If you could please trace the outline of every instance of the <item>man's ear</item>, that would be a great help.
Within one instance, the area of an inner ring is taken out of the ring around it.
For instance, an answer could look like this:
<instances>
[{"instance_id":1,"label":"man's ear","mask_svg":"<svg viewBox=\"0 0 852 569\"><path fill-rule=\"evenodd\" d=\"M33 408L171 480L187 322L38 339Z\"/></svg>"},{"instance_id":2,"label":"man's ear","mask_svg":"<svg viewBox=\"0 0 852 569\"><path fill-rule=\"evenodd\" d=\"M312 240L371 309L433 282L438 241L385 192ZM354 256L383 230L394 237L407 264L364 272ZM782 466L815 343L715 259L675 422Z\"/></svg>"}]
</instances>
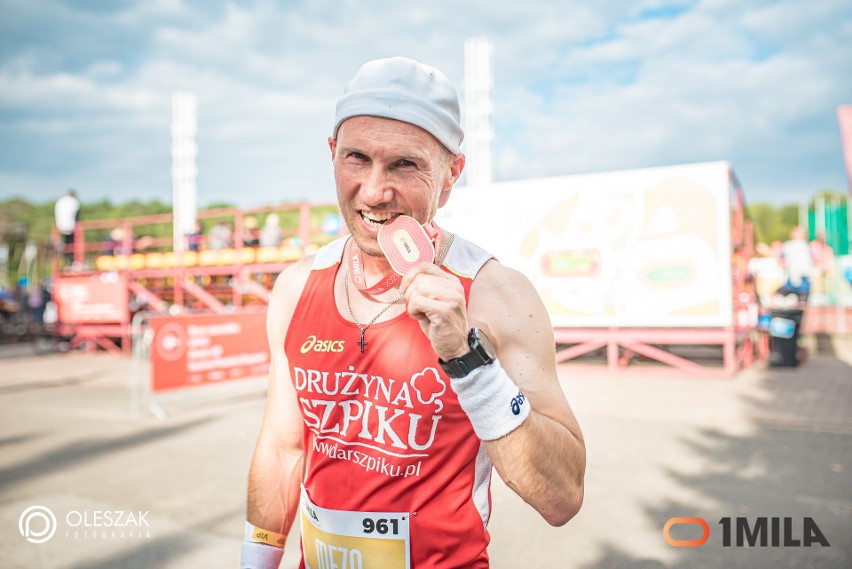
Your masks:
<instances>
[{"instance_id":1,"label":"man's ear","mask_svg":"<svg viewBox=\"0 0 852 569\"><path fill-rule=\"evenodd\" d=\"M332 160L334 160L336 148L336 139L332 137L328 137L328 143L331 153Z\"/></svg>"},{"instance_id":2,"label":"man's ear","mask_svg":"<svg viewBox=\"0 0 852 569\"><path fill-rule=\"evenodd\" d=\"M439 207L443 207L448 200L453 187L460 177L465 165L465 155L460 153L460 154L452 156L449 165L450 175L443 189L439 198Z\"/></svg>"}]
</instances>

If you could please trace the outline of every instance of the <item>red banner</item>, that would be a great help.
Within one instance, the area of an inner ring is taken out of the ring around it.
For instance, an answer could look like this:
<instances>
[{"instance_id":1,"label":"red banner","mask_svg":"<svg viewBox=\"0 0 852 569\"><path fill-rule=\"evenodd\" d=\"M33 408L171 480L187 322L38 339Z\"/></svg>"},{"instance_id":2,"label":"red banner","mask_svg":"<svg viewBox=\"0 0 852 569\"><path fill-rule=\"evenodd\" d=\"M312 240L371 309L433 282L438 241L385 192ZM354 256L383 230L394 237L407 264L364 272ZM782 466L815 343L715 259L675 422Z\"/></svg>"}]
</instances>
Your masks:
<instances>
[{"instance_id":1,"label":"red banner","mask_svg":"<svg viewBox=\"0 0 852 569\"><path fill-rule=\"evenodd\" d=\"M266 313L258 311L246 311L227 314L208 314L156 317L150 320L150 327L154 334L150 350L152 373L152 391L156 392L246 377L267 374L269 366L269 354L265 327Z\"/></svg>"},{"instance_id":2,"label":"red banner","mask_svg":"<svg viewBox=\"0 0 852 569\"><path fill-rule=\"evenodd\" d=\"M125 323L129 322L129 296L126 279L115 273L102 273L93 275L56 277L53 281L53 298L57 305L59 321L64 324L92 324Z\"/></svg>"},{"instance_id":3,"label":"red banner","mask_svg":"<svg viewBox=\"0 0 852 569\"><path fill-rule=\"evenodd\" d=\"M852 105L840 105L837 110L839 125L840 129L843 153L847 172L847 178L849 185L850 194L852 194Z\"/></svg>"}]
</instances>

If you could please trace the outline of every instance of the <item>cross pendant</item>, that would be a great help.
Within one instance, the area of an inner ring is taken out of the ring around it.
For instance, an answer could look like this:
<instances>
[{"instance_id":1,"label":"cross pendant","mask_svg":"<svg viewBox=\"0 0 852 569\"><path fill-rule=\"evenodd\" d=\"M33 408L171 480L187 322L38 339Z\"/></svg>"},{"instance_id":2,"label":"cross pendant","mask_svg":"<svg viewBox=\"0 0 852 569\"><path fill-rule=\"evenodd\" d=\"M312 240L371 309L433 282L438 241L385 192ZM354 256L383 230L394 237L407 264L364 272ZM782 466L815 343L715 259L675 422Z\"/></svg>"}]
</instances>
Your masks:
<instances>
[{"instance_id":1,"label":"cross pendant","mask_svg":"<svg viewBox=\"0 0 852 569\"><path fill-rule=\"evenodd\" d=\"M360 352L364 354L364 349L366 344L368 344L368 343L365 339L365 330L361 328L360 335L360 339L358 343L360 347Z\"/></svg>"}]
</instances>

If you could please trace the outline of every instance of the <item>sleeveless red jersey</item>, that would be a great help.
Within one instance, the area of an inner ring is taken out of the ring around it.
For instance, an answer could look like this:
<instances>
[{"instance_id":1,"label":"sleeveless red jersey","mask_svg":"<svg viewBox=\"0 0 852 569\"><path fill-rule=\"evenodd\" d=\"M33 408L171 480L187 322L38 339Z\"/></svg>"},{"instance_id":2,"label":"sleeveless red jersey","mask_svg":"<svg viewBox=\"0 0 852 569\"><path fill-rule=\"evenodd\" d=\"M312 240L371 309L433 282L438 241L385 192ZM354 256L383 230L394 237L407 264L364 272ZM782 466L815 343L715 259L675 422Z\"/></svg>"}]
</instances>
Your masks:
<instances>
[{"instance_id":1,"label":"sleeveless red jersey","mask_svg":"<svg viewBox=\"0 0 852 569\"><path fill-rule=\"evenodd\" d=\"M304 486L313 503L322 508L347 511L410 512L411 567L418 569L460 567L488 567L487 546L490 539L486 527L490 513L490 490L491 462L474 431L417 320L404 313L388 321L373 324L367 328L365 353L359 350L360 329L341 315L334 302L334 281L343 257L346 237L324 247L318 252L286 335L285 349L305 426L306 477ZM474 276L492 255L456 236L441 268L459 277L467 299Z\"/></svg>"}]
</instances>

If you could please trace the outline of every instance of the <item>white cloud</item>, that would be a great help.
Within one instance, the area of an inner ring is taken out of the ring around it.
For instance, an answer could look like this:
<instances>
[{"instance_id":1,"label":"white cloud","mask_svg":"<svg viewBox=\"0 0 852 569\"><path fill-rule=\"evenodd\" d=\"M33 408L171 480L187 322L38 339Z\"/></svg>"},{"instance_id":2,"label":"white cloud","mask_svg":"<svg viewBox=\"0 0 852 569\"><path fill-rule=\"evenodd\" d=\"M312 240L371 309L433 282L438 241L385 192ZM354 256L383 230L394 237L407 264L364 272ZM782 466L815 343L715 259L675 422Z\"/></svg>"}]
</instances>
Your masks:
<instances>
[{"instance_id":1,"label":"white cloud","mask_svg":"<svg viewBox=\"0 0 852 569\"><path fill-rule=\"evenodd\" d=\"M826 127L825 115L832 115L838 93L849 92L850 80L837 70L844 67L836 60L849 60L848 50L811 52L806 48L811 42L810 36L802 34L803 47L795 43L762 58L757 57L763 50L739 24L737 18L745 17L750 26L756 20L741 8L722 19L727 7L716 3L671 19L632 22L617 26L618 32L609 38L570 50L565 59L563 77L589 77L582 81L567 79L550 86L554 97L548 101L535 96L526 86L512 90L509 99L498 104L499 111L521 110L498 135L498 155L513 156L512 162L498 165L498 175L504 179L682 162L727 159L747 168L759 199L804 199L831 179L809 165L838 145ZM817 36L826 39L836 27L824 19L837 16L825 8ZM751 165L763 175L755 180ZM801 186L810 176L813 187ZM596 73L596 67L614 71Z\"/></svg>"},{"instance_id":2,"label":"white cloud","mask_svg":"<svg viewBox=\"0 0 852 569\"><path fill-rule=\"evenodd\" d=\"M191 89L199 95L200 201L229 200L252 204L303 198L332 199L333 193L326 142L335 100L359 65L370 58L398 54L418 58L441 68L462 88L464 38L486 33L495 45L495 167L498 180L728 158L739 172L750 199L806 198L810 191L845 184L833 109L851 93L852 17L842 1L820 0L803 5L790 0L741 3L732 0L553 2L543 0L497 6L491 2L442 0L417 6L361 1L198 3L158 0L105 6L102 12L46 1L10 2L7 23L0 27L0 113L4 127L0 139L7 158L0 157L0 195L21 192L48 199L69 185L79 186L84 198L121 193L169 199L169 98L176 89Z\"/></svg>"}]
</instances>

